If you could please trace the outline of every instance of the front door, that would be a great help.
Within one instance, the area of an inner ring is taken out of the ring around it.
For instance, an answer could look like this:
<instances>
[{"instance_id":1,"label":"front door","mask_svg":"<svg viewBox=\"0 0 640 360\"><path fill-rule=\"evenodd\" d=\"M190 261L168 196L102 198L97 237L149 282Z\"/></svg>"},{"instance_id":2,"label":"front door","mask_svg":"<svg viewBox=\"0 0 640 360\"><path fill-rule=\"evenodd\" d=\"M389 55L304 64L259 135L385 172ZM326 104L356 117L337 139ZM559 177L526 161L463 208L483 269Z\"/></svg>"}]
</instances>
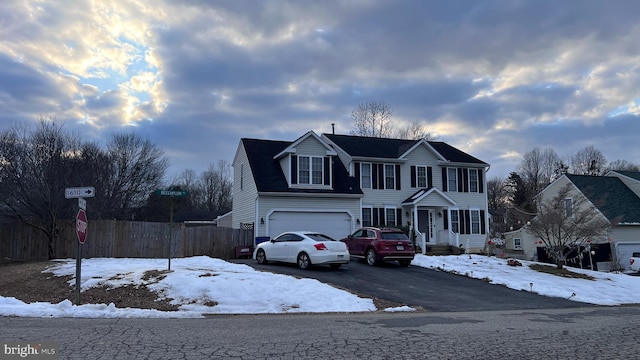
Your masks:
<instances>
[{"instance_id":1,"label":"front door","mask_svg":"<svg viewBox=\"0 0 640 360\"><path fill-rule=\"evenodd\" d=\"M417 227L419 232L426 235L426 242L430 243L433 242L433 231L432 227L433 221L433 211L429 210L418 210L418 225Z\"/></svg>"}]
</instances>

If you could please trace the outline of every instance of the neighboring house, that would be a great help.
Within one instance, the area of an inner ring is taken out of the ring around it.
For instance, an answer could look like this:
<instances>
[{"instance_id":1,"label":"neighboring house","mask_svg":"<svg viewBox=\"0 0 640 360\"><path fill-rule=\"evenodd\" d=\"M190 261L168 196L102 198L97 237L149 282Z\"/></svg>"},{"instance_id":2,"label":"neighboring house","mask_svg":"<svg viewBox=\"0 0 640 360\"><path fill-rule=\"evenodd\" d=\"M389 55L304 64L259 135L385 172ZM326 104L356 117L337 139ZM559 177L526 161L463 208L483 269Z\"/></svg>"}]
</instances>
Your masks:
<instances>
[{"instance_id":1,"label":"neighboring house","mask_svg":"<svg viewBox=\"0 0 640 360\"><path fill-rule=\"evenodd\" d=\"M444 244L464 247L476 253L484 248L488 230L486 175L488 164L445 143L436 141L391 139L328 134L318 135L311 130L293 142L241 138L233 163L234 177L232 223L234 228L253 226L256 238L273 237L284 231L304 229L323 232L335 238L343 238L362 226L394 226L413 230L422 249L427 245Z\"/></svg>"},{"instance_id":2,"label":"neighboring house","mask_svg":"<svg viewBox=\"0 0 640 360\"><path fill-rule=\"evenodd\" d=\"M603 176L594 176L565 174L557 179L543 190L539 195L538 201L544 201L554 196L567 184L572 184L571 197L565 199L565 204L570 212L578 196L588 199L587 204L595 208L611 225L606 237L598 239L591 239L590 246L593 251L590 257L588 252L583 261L583 266L593 266L598 270L619 269L628 269L631 252L640 251L640 172L612 171ZM520 230L504 233L507 251L522 252L522 258L535 260L544 254L541 242L526 231L528 227L524 226Z\"/></svg>"},{"instance_id":3,"label":"neighboring house","mask_svg":"<svg viewBox=\"0 0 640 360\"><path fill-rule=\"evenodd\" d=\"M216 226L221 227L226 227L231 228L232 226L232 212L230 211L222 215L219 215L215 220Z\"/></svg>"}]
</instances>

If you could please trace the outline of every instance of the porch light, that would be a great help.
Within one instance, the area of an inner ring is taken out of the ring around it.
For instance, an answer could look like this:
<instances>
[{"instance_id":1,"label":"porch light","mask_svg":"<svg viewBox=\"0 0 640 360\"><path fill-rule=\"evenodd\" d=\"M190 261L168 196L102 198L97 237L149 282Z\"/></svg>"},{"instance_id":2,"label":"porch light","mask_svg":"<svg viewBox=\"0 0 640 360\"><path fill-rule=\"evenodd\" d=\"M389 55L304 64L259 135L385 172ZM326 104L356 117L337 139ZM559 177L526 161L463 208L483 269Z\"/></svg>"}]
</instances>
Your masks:
<instances>
[{"instance_id":1,"label":"porch light","mask_svg":"<svg viewBox=\"0 0 640 360\"><path fill-rule=\"evenodd\" d=\"M356 222L357 223L355 224L360 225L360 221L357 217Z\"/></svg>"},{"instance_id":2,"label":"porch light","mask_svg":"<svg viewBox=\"0 0 640 360\"><path fill-rule=\"evenodd\" d=\"M442 217L442 212L438 212L438 217Z\"/></svg>"},{"instance_id":3,"label":"porch light","mask_svg":"<svg viewBox=\"0 0 640 360\"><path fill-rule=\"evenodd\" d=\"M263 226L265 223L265 222L264 218L261 218L260 222Z\"/></svg>"}]
</instances>

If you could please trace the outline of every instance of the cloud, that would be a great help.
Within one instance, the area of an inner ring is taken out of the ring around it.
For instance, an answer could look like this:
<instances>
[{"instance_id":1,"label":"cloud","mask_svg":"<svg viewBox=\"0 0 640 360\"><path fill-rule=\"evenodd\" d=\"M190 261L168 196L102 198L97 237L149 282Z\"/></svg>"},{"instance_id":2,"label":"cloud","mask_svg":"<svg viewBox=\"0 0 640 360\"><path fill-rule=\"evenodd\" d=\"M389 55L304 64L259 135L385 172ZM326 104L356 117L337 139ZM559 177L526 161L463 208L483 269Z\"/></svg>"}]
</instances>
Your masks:
<instances>
[{"instance_id":1,"label":"cloud","mask_svg":"<svg viewBox=\"0 0 640 360\"><path fill-rule=\"evenodd\" d=\"M431 133L493 165L491 171L505 176L517 166L520 155L537 147L553 147L560 154L577 151L589 143L601 149L610 161L619 158L634 162L640 157L629 145L637 124L640 72L640 26L637 22L640 3L630 0L612 4L599 1L559 2L550 0L505 2L501 1L393 2L341 1L312 3L291 1L245 3L234 2L189 1L125 1L95 2L71 1L64 7L51 2L4 2L0 7L0 23L4 24L0 49L0 131L12 122L33 122L40 114L54 114L70 128L99 141L115 130L130 129L143 133L169 154L174 174L188 168L200 171L219 159L231 161L240 137L292 140L310 130L329 133L334 122L338 133L349 133L351 111L361 102L375 100L390 104L396 122L423 121Z\"/></svg>"}]
</instances>

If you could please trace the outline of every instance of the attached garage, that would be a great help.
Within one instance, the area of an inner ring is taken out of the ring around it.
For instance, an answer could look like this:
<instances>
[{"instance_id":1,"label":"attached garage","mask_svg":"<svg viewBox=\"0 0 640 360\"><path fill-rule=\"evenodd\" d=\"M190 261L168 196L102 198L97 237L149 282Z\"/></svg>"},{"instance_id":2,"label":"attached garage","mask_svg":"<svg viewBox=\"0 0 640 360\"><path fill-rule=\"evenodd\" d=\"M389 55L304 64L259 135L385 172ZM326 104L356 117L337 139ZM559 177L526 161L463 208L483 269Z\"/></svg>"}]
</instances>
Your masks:
<instances>
[{"instance_id":1,"label":"attached garage","mask_svg":"<svg viewBox=\"0 0 640 360\"><path fill-rule=\"evenodd\" d=\"M323 233L332 237L337 240L345 237L351 233L352 219L349 213L342 211L328 211L324 212L312 211L274 211L268 217L267 229L269 237L273 238L284 232L291 231L313 231Z\"/></svg>"},{"instance_id":2,"label":"attached garage","mask_svg":"<svg viewBox=\"0 0 640 360\"><path fill-rule=\"evenodd\" d=\"M619 264L626 270L630 270L629 260L633 252L640 252L640 242L619 242L615 244L617 260Z\"/></svg>"}]
</instances>

